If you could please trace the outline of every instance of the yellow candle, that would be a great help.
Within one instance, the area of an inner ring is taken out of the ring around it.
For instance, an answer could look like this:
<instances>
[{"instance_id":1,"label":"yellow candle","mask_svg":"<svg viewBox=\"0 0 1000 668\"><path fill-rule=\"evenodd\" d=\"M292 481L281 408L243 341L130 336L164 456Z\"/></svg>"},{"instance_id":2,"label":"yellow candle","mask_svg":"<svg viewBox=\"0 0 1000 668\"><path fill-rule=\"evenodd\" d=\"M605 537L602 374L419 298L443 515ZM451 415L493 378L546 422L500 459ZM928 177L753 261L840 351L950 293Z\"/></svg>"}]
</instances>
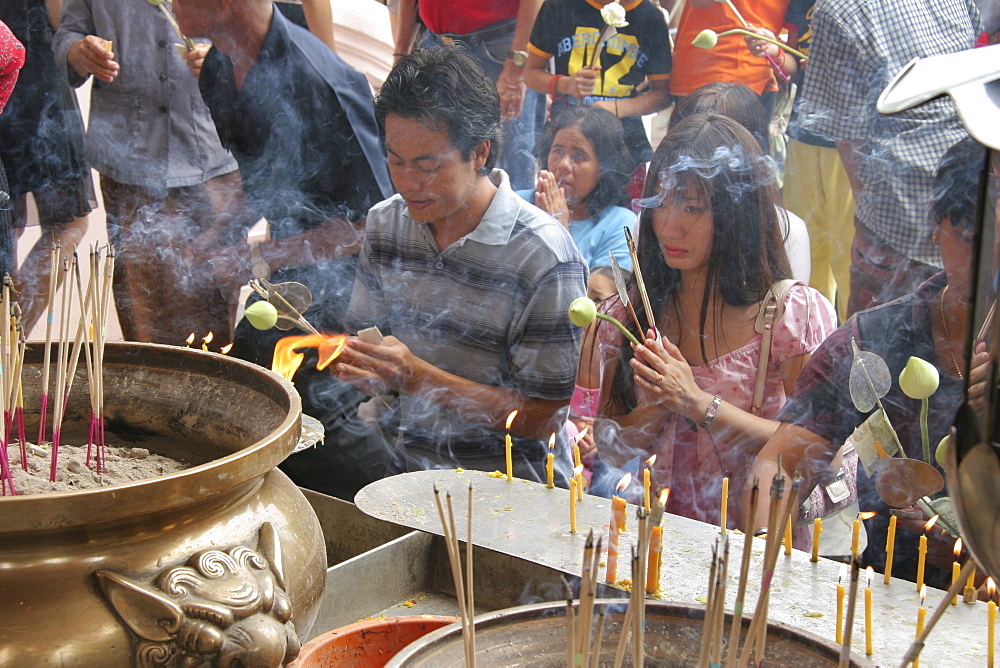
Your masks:
<instances>
[{"instance_id":1,"label":"yellow candle","mask_svg":"<svg viewBox=\"0 0 1000 668\"><path fill-rule=\"evenodd\" d=\"M576 505L577 501L576 492L576 480L570 477L569 484L569 498L570 520L570 533L576 533Z\"/></svg>"},{"instance_id":2,"label":"yellow candle","mask_svg":"<svg viewBox=\"0 0 1000 668\"><path fill-rule=\"evenodd\" d=\"M918 612L915 638L919 637L923 631L925 622L926 613L926 609L923 604L926 596L926 586L924 585L920 592L920 605L918 608ZM919 655L913 660L912 664L914 668L919 668Z\"/></svg>"},{"instance_id":3,"label":"yellow candle","mask_svg":"<svg viewBox=\"0 0 1000 668\"><path fill-rule=\"evenodd\" d=\"M576 472L575 477L577 484L577 499L582 502L583 496L583 474L582 476L583 469L583 465L579 465L573 470Z\"/></svg>"},{"instance_id":4,"label":"yellow candle","mask_svg":"<svg viewBox=\"0 0 1000 668\"><path fill-rule=\"evenodd\" d=\"M974 566L967 580L965 589L963 595L964 602L974 604L977 599L977 591L975 585L976 571Z\"/></svg>"},{"instance_id":5,"label":"yellow candle","mask_svg":"<svg viewBox=\"0 0 1000 668\"><path fill-rule=\"evenodd\" d=\"M626 501L616 494L612 498L612 512L609 530L608 555L607 562L606 582L611 583L616 582L619 538L620 533L626 530ZM631 474L626 474L616 486L616 491L623 491L631 480Z\"/></svg>"},{"instance_id":6,"label":"yellow candle","mask_svg":"<svg viewBox=\"0 0 1000 668\"><path fill-rule=\"evenodd\" d=\"M851 553L856 556L858 552L860 527L861 523L860 517L857 517L853 522L852 538L851 549Z\"/></svg>"},{"instance_id":7,"label":"yellow candle","mask_svg":"<svg viewBox=\"0 0 1000 668\"><path fill-rule=\"evenodd\" d=\"M548 445L549 451L546 461L546 472L547 480L546 487L550 489L554 489L554 451L556 435L553 433L550 437Z\"/></svg>"},{"instance_id":8,"label":"yellow candle","mask_svg":"<svg viewBox=\"0 0 1000 668\"><path fill-rule=\"evenodd\" d=\"M721 506L720 515L720 533L725 534L728 527L727 523L728 507L729 485L729 480L728 476L722 478Z\"/></svg>"},{"instance_id":9,"label":"yellow candle","mask_svg":"<svg viewBox=\"0 0 1000 668\"><path fill-rule=\"evenodd\" d=\"M513 410L509 415L506 421L505 451L506 463L506 476L508 481L513 481L512 453L512 440L510 434L511 426L519 411Z\"/></svg>"},{"instance_id":10,"label":"yellow candle","mask_svg":"<svg viewBox=\"0 0 1000 668\"><path fill-rule=\"evenodd\" d=\"M897 517L893 514L890 518L886 546L886 558L884 576L884 584L890 584L893 562L894 549L896 526Z\"/></svg>"},{"instance_id":11,"label":"yellow candle","mask_svg":"<svg viewBox=\"0 0 1000 668\"><path fill-rule=\"evenodd\" d=\"M659 586L661 574L662 544L662 526L653 527L650 541L647 565L646 592L652 594L656 592Z\"/></svg>"},{"instance_id":12,"label":"yellow candle","mask_svg":"<svg viewBox=\"0 0 1000 668\"><path fill-rule=\"evenodd\" d=\"M926 535L921 535L918 546L918 559L916 575L916 583L918 590L923 586L924 582L925 565L927 549L927 539Z\"/></svg>"},{"instance_id":13,"label":"yellow candle","mask_svg":"<svg viewBox=\"0 0 1000 668\"><path fill-rule=\"evenodd\" d=\"M836 606L837 611L836 628L835 638L837 645L842 644L843 640L843 606L845 594L845 590L844 585L838 582L837 589L837 602Z\"/></svg>"},{"instance_id":14,"label":"yellow candle","mask_svg":"<svg viewBox=\"0 0 1000 668\"><path fill-rule=\"evenodd\" d=\"M871 585L874 578L874 572L873 568L869 566L866 571L867 585L865 592L865 632L866 654L870 657L873 653L872 644L872 598Z\"/></svg>"},{"instance_id":15,"label":"yellow candle","mask_svg":"<svg viewBox=\"0 0 1000 668\"><path fill-rule=\"evenodd\" d=\"M961 567L959 561L953 562L952 575L952 586L959 579ZM957 593L953 597L951 603L952 605L957 606L958 601L959 597Z\"/></svg>"},{"instance_id":16,"label":"yellow candle","mask_svg":"<svg viewBox=\"0 0 1000 668\"><path fill-rule=\"evenodd\" d=\"M789 557L792 553L792 524L791 517L789 517L786 524L784 535L784 539L785 555Z\"/></svg>"},{"instance_id":17,"label":"yellow candle","mask_svg":"<svg viewBox=\"0 0 1000 668\"><path fill-rule=\"evenodd\" d=\"M582 466L582 461L581 452L578 443L579 436L578 439L574 441L573 446L574 462L574 466Z\"/></svg>"},{"instance_id":18,"label":"yellow candle","mask_svg":"<svg viewBox=\"0 0 1000 668\"><path fill-rule=\"evenodd\" d=\"M648 513L651 509L651 504L650 487L651 483L650 478L650 471L648 467L643 469L644 506L645 509Z\"/></svg>"},{"instance_id":19,"label":"yellow candle","mask_svg":"<svg viewBox=\"0 0 1000 668\"><path fill-rule=\"evenodd\" d=\"M818 562L819 557L820 535L823 531L822 526L822 518L817 518L814 520L811 562Z\"/></svg>"},{"instance_id":20,"label":"yellow candle","mask_svg":"<svg viewBox=\"0 0 1000 668\"><path fill-rule=\"evenodd\" d=\"M996 621L997 605L993 600L996 592L996 588L993 580L991 577L987 579L987 589L989 596L988 606L987 655L987 668L992 668L994 664L995 642L995 625Z\"/></svg>"}]
</instances>

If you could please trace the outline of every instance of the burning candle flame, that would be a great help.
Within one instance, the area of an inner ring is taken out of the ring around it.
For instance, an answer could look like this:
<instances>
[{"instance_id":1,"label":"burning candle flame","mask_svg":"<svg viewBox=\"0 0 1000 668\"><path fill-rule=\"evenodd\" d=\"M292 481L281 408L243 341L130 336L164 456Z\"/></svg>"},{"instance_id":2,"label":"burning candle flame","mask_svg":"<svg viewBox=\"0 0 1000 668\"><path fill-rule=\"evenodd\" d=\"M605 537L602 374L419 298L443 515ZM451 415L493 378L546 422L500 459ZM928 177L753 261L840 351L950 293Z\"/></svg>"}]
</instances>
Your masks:
<instances>
[{"instance_id":1,"label":"burning candle flame","mask_svg":"<svg viewBox=\"0 0 1000 668\"><path fill-rule=\"evenodd\" d=\"M859 512L859 518L863 521L873 517L878 513L872 511Z\"/></svg>"},{"instance_id":2,"label":"burning candle flame","mask_svg":"<svg viewBox=\"0 0 1000 668\"><path fill-rule=\"evenodd\" d=\"M232 342L224 346L220 349L220 353L224 355L228 353L232 348L234 344Z\"/></svg>"},{"instance_id":3,"label":"burning candle flame","mask_svg":"<svg viewBox=\"0 0 1000 668\"><path fill-rule=\"evenodd\" d=\"M318 352L317 369L322 371L339 356L346 344L347 334L327 334L320 336L313 334L298 336L290 336L279 339L275 347L271 369L290 382L306 356L296 350L304 348L316 348Z\"/></svg>"},{"instance_id":4,"label":"burning candle flame","mask_svg":"<svg viewBox=\"0 0 1000 668\"><path fill-rule=\"evenodd\" d=\"M581 465L574 467L573 472L573 476L576 477L582 474L584 467Z\"/></svg>"},{"instance_id":5,"label":"burning candle flame","mask_svg":"<svg viewBox=\"0 0 1000 668\"><path fill-rule=\"evenodd\" d=\"M669 498L670 492L670 488L664 488L659 494L658 499L661 506L665 507Z\"/></svg>"},{"instance_id":6,"label":"burning candle flame","mask_svg":"<svg viewBox=\"0 0 1000 668\"><path fill-rule=\"evenodd\" d=\"M657 456L656 454L652 454L646 461L647 467L652 468L655 463Z\"/></svg>"},{"instance_id":7,"label":"burning candle flame","mask_svg":"<svg viewBox=\"0 0 1000 668\"><path fill-rule=\"evenodd\" d=\"M195 339L195 333L193 332L189 334L189 335L185 341L187 345L188 346L192 345Z\"/></svg>"},{"instance_id":8,"label":"burning candle flame","mask_svg":"<svg viewBox=\"0 0 1000 668\"><path fill-rule=\"evenodd\" d=\"M512 424L518 414L518 410L514 409L508 416L506 420L506 429L509 433Z\"/></svg>"},{"instance_id":9,"label":"burning candle flame","mask_svg":"<svg viewBox=\"0 0 1000 668\"><path fill-rule=\"evenodd\" d=\"M616 492L621 492L628 488L631 482L632 477L632 473L626 473L615 486Z\"/></svg>"},{"instance_id":10,"label":"burning candle flame","mask_svg":"<svg viewBox=\"0 0 1000 668\"><path fill-rule=\"evenodd\" d=\"M990 600L994 598L996 591L996 586L994 581L992 577L988 577L986 581L987 589Z\"/></svg>"},{"instance_id":11,"label":"burning candle flame","mask_svg":"<svg viewBox=\"0 0 1000 668\"><path fill-rule=\"evenodd\" d=\"M211 331L206 334L206 336L202 338L203 343L207 344L211 343L214 337L213 331L212 333Z\"/></svg>"},{"instance_id":12,"label":"burning candle flame","mask_svg":"<svg viewBox=\"0 0 1000 668\"><path fill-rule=\"evenodd\" d=\"M556 438L556 434L552 433L551 435L548 443L548 447L550 451L554 450Z\"/></svg>"},{"instance_id":13,"label":"burning candle flame","mask_svg":"<svg viewBox=\"0 0 1000 668\"><path fill-rule=\"evenodd\" d=\"M956 539L954 546L953 552L957 560L960 556L963 548L962 538L960 537Z\"/></svg>"},{"instance_id":14,"label":"burning candle flame","mask_svg":"<svg viewBox=\"0 0 1000 668\"><path fill-rule=\"evenodd\" d=\"M842 565L839 572L838 577L838 584L842 583L847 577L847 565Z\"/></svg>"},{"instance_id":15,"label":"burning candle flame","mask_svg":"<svg viewBox=\"0 0 1000 668\"><path fill-rule=\"evenodd\" d=\"M583 440L589 431L590 427L589 425L583 428L576 436L574 440L574 444L578 443Z\"/></svg>"},{"instance_id":16,"label":"burning candle flame","mask_svg":"<svg viewBox=\"0 0 1000 668\"><path fill-rule=\"evenodd\" d=\"M867 587L870 588L874 579L874 571L873 567L869 566L866 570Z\"/></svg>"},{"instance_id":17,"label":"burning candle flame","mask_svg":"<svg viewBox=\"0 0 1000 668\"><path fill-rule=\"evenodd\" d=\"M927 584L922 584L919 593L920 606L923 607L927 593Z\"/></svg>"},{"instance_id":18,"label":"burning candle flame","mask_svg":"<svg viewBox=\"0 0 1000 668\"><path fill-rule=\"evenodd\" d=\"M934 515L925 523L924 528L925 533L929 531L936 523L941 515Z\"/></svg>"}]
</instances>

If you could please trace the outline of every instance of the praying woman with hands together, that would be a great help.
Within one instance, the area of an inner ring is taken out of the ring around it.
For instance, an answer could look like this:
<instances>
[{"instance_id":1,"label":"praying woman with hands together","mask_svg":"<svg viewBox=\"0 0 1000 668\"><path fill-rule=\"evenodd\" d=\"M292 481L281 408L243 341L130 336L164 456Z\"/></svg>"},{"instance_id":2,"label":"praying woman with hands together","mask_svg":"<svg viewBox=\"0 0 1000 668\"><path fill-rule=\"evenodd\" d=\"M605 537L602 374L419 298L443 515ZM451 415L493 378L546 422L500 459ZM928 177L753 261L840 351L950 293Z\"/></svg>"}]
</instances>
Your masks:
<instances>
[{"instance_id":1,"label":"praying woman with hands together","mask_svg":"<svg viewBox=\"0 0 1000 668\"><path fill-rule=\"evenodd\" d=\"M737 505L750 462L778 425L774 418L811 353L835 327L835 316L830 303L812 288L787 280L791 273L782 242L773 164L751 134L733 120L717 115L695 114L674 127L656 150L646 182L637 245L638 261L657 329L645 329L650 323L634 278L629 281L629 298L645 331L640 332L616 295L603 303L601 309L625 324L642 343L632 347L617 329L601 324L598 334L604 367L599 415L619 423L618 439L607 445L599 441L602 458L615 459L615 448L625 449L625 457L657 455L653 471L654 488L671 487L668 512L712 523L719 522L721 478L730 476L730 527L743 520ZM780 295L773 301L778 308L767 343L755 325L772 288ZM762 351L768 355L758 407L753 403Z\"/></svg>"}]
</instances>

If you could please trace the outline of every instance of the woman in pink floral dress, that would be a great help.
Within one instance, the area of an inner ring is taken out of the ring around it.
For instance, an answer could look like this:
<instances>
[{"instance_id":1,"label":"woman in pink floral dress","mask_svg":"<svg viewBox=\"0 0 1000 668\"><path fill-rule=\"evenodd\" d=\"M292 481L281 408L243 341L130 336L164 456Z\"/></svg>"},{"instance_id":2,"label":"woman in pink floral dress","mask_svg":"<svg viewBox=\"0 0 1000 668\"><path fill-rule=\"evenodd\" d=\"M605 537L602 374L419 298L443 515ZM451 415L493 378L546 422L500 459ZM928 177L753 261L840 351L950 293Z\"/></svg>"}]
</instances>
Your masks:
<instances>
[{"instance_id":1,"label":"woman in pink floral dress","mask_svg":"<svg viewBox=\"0 0 1000 668\"><path fill-rule=\"evenodd\" d=\"M744 522L738 504L750 462L778 425L774 418L811 353L836 326L834 309L822 294L796 283L785 294L783 316L774 322L761 409L751 410L762 344L754 325L770 287L791 275L781 236L772 163L748 131L727 117L698 114L682 121L665 138L652 159L639 226L638 258L658 332L649 329L640 336L633 321L616 296L602 303L602 309L624 323L643 344L633 348L615 327L599 326L603 380L599 414L618 423L617 439L597 443L603 458L615 459L613 449L625 450L624 457L658 455L653 470L654 488L671 487L668 512L712 523L719 522L721 479L730 477L729 527ZM648 322L634 279L629 286L630 298L644 329Z\"/></svg>"}]
</instances>

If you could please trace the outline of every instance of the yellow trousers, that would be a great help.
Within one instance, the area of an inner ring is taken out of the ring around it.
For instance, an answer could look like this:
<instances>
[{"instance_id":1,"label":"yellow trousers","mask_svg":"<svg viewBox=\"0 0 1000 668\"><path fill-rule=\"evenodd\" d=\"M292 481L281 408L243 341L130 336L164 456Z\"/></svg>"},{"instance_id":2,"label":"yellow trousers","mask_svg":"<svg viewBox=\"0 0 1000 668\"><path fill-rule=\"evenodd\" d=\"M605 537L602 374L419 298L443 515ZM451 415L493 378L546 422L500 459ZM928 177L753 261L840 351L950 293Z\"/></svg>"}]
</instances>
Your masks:
<instances>
[{"instance_id":1,"label":"yellow trousers","mask_svg":"<svg viewBox=\"0 0 1000 668\"><path fill-rule=\"evenodd\" d=\"M790 139L788 143L783 193L785 207L805 220L809 232L812 262L810 285L824 295L836 306L841 322L845 321L850 287L851 246L854 235L854 200L849 181L836 148L819 147Z\"/></svg>"}]
</instances>

